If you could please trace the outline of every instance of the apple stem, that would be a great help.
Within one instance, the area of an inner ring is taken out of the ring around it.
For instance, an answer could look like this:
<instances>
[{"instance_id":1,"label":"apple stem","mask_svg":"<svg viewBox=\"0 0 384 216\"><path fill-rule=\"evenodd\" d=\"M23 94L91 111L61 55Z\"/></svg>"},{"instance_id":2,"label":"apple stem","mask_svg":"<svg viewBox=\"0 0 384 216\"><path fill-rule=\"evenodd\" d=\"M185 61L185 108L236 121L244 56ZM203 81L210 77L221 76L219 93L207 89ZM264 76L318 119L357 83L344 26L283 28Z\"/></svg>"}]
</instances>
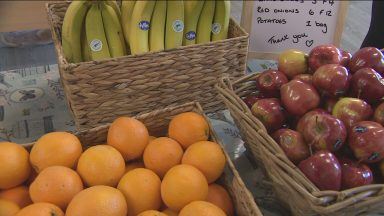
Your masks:
<instances>
[{"instance_id":1,"label":"apple stem","mask_svg":"<svg viewBox=\"0 0 384 216\"><path fill-rule=\"evenodd\" d=\"M320 131L320 127L318 123L318 116L316 115L315 121L317 130Z\"/></svg>"},{"instance_id":2,"label":"apple stem","mask_svg":"<svg viewBox=\"0 0 384 216\"><path fill-rule=\"evenodd\" d=\"M310 146L309 144L309 148L310 156L314 155L313 154L312 147L312 143Z\"/></svg>"},{"instance_id":3,"label":"apple stem","mask_svg":"<svg viewBox=\"0 0 384 216\"><path fill-rule=\"evenodd\" d=\"M357 165L360 165L364 159L361 159L357 161Z\"/></svg>"}]
</instances>

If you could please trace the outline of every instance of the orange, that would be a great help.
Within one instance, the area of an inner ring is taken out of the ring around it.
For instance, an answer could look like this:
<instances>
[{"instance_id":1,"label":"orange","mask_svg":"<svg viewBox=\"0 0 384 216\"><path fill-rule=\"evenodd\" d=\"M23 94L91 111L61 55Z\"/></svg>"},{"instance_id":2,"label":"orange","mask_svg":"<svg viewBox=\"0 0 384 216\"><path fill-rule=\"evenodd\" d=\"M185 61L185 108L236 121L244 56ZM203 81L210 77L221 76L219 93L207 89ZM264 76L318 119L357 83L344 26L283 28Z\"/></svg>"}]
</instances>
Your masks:
<instances>
[{"instance_id":1,"label":"orange","mask_svg":"<svg viewBox=\"0 0 384 216\"><path fill-rule=\"evenodd\" d=\"M32 148L30 154L30 160L35 170L39 173L45 168L51 166L63 166L71 168L74 168L82 152L82 146L78 138L72 134L65 132L52 132L46 134L39 138Z\"/></svg>"},{"instance_id":2,"label":"orange","mask_svg":"<svg viewBox=\"0 0 384 216\"><path fill-rule=\"evenodd\" d=\"M127 202L129 216L135 216L140 213L147 210L156 210L160 208L161 204L160 186L161 182L159 177L152 171L148 169L142 168L139 168L132 170L125 174L120 181L117 188L123 193Z\"/></svg>"},{"instance_id":3,"label":"orange","mask_svg":"<svg viewBox=\"0 0 384 216\"><path fill-rule=\"evenodd\" d=\"M208 189L208 193L206 201L211 203L217 206L223 210L227 215L228 216L233 216L234 214L234 209L231 198L229 194L225 188L217 184L211 184Z\"/></svg>"},{"instance_id":4,"label":"orange","mask_svg":"<svg viewBox=\"0 0 384 216\"><path fill-rule=\"evenodd\" d=\"M127 207L126 202L123 195L120 191L115 188L108 186L98 185L86 189L77 194L72 200L69 204L66 212L66 216L122 216L127 216Z\"/></svg>"},{"instance_id":5,"label":"orange","mask_svg":"<svg viewBox=\"0 0 384 216\"><path fill-rule=\"evenodd\" d=\"M162 211L162 212L166 214L168 216L178 216L178 212L176 212L168 208Z\"/></svg>"},{"instance_id":6,"label":"orange","mask_svg":"<svg viewBox=\"0 0 384 216\"><path fill-rule=\"evenodd\" d=\"M125 173L126 173L134 169L139 168L144 168L145 166L143 162L141 161L132 161L134 162L130 162L125 165Z\"/></svg>"},{"instance_id":7,"label":"orange","mask_svg":"<svg viewBox=\"0 0 384 216\"><path fill-rule=\"evenodd\" d=\"M24 208L15 215L16 216L64 216L64 214L62 210L58 207L50 203L41 202L39 203L35 203Z\"/></svg>"},{"instance_id":8,"label":"orange","mask_svg":"<svg viewBox=\"0 0 384 216\"><path fill-rule=\"evenodd\" d=\"M20 208L17 204L11 201L3 199L0 199L0 216L14 216L18 211L19 213Z\"/></svg>"},{"instance_id":9,"label":"orange","mask_svg":"<svg viewBox=\"0 0 384 216\"><path fill-rule=\"evenodd\" d=\"M31 169L29 161L29 154L26 149L19 145L15 143L7 142L0 142L0 189L8 189L16 186L21 184L28 179Z\"/></svg>"},{"instance_id":10,"label":"orange","mask_svg":"<svg viewBox=\"0 0 384 216\"><path fill-rule=\"evenodd\" d=\"M182 159L182 164L188 164L193 166L197 168L204 174L207 179L208 183L211 183L215 181L220 177L224 170L226 162L226 158L224 153L220 145L216 143L208 141L201 141L191 145L185 152Z\"/></svg>"},{"instance_id":11,"label":"orange","mask_svg":"<svg viewBox=\"0 0 384 216\"><path fill-rule=\"evenodd\" d=\"M141 157L145 148L149 141L149 136L148 131L145 125L141 122L133 118L125 117L120 117L115 120L110 126L108 132L107 141L108 145L115 147L122 155L126 161L133 160Z\"/></svg>"},{"instance_id":12,"label":"orange","mask_svg":"<svg viewBox=\"0 0 384 216\"><path fill-rule=\"evenodd\" d=\"M169 208L175 211L179 211L181 209L186 205L191 202L197 200L205 200L208 193L208 184L206 179L202 173L196 168L190 165L177 165L169 170L164 177L161 186L161 195L164 202Z\"/></svg>"},{"instance_id":13,"label":"orange","mask_svg":"<svg viewBox=\"0 0 384 216\"><path fill-rule=\"evenodd\" d=\"M149 142L150 142L155 139L157 138L153 136L149 136Z\"/></svg>"},{"instance_id":14,"label":"orange","mask_svg":"<svg viewBox=\"0 0 384 216\"><path fill-rule=\"evenodd\" d=\"M125 172L125 163L124 159L120 153L116 149L111 146L107 145L98 145L89 148L80 156L77 167L77 171L87 186L104 185L115 187Z\"/></svg>"},{"instance_id":15,"label":"orange","mask_svg":"<svg viewBox=\"0 0 384 216\"><path fill-rule=\"evenodd\" d=\"M37 176L35 180L30 186L29 190L31 198L34 203L39 202L48 202L54 204L58 206L64 210L73 197L83 189L83 185L80 176L76 172L69 168L62 166L53 166L45 169Z\"/></svg>"},{"instance_id":16,"label":"orange","mask_svg":"<svg viewBox=\"0 0 384 216\"><path fill-rule=\"evenodd\" d=\"M161 137L155 139L149 143L144 152L143 156L143 160L146 168L150 169L162 178L169 169L176 165L181 163L181 161L183 154L183 150L181 146L174 140L170 138L165 137Z\"/></svg>"},{"instance_id":17,"label":"orange","mask_svg":"<svg viewBox=\"0 0 384 216\"><path fill-rule=\"evenodd\" d=\"M200 141L204 141L208 140L209 136L209 126L207 122L203 116L194 112L187 112L180 114L176 115L171 121L169 125L168 131L169 137L179 142L184 149L186 149L190 145L196 142Z\"/></svg>"},{"instance_id":18,"label":"orange","mask_svg":"<svg viewBox=\"0 0 384 216\"><path fill-rule=\"evenodd\" d=\"M138 216L169 216L161 212L154 210L148 210L146 211L145 211L137 215Z\"/></svg>"},{"instance_id":19,"label":"orange","mask_svg":"<svg viewBox=\"0 0 384 216\"><path fill-rule=\"evenodd\" d=\"M204 201L195 201L193 202L192 202L187 205L180 211L179 216L194 216L198 215L201 216L226 216L225 212L218 207L211 203Z\"/></svg>"},{"instance_id":20,"label":"orange","mask_svg":"<svg viewBox=\"0 0 384 216\"><path fill-rule=\"evenodd\" d=\"M29 195L29 192L27 187L22 185L13 188L2 191L0 191L0 199L3 199L14 202L15 203L21 208L22 208L32 203L32 201Z\"/></svg>"}]
</instances>

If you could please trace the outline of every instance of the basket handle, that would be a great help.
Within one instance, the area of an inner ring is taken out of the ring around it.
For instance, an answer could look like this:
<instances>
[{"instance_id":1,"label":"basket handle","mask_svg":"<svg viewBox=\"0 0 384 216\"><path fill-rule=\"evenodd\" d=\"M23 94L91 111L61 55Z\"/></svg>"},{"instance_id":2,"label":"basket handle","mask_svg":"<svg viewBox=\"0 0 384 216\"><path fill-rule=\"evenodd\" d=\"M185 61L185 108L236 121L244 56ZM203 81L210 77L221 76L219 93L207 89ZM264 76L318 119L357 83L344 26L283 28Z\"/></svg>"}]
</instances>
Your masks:
<instances>
[{"instance_id":1,"label":"basket handle","mask_svg":"<svg viewBox=\"0 0 384 216\"><path fill-rule=\"evenodd\" d=\"M217 85L222 88L227 88L233 91L233 87L229 76L227 75L222 76L220 79L219 77L218 83Z\"/></svg>"}]
</instances>

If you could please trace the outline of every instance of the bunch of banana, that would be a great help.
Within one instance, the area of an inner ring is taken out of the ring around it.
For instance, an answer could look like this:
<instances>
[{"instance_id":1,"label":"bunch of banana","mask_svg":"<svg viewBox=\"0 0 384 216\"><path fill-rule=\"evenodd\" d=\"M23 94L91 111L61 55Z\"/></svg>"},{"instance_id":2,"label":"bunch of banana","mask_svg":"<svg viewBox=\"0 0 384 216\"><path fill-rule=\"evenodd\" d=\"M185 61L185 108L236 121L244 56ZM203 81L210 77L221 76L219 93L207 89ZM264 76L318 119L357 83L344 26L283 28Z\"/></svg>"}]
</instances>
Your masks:
<instances>
[{"instance_id":1,"label":"bunch of banana","mask_svg":"<svg viewBox=\"0 0 384 216\"><path fill-rule=\"evenodd\" d=\"M212 41L227 39L230 11L230 1L226 0L207 1L193 0L122 0L121 9L115 0L99 1L88 1L73 1L70 5L64 18L62 30L62 37L63 51L68 61L76 63L78 62L103 59L111 57L119 57L127 54L128 50L134 55L145 53L151 51L159 51L176 48L185 45L190 45L198 43L206 43Z\"/></svg>"},{"instance_id":2,"label":"bunch of banana","mask_svg":"<svg viewBox=\"0 0 384 216\"><path fill-rule=\"evenodd\" d=\"M227 39L228 33L229 22L230 14L230 1L228 0L217 0L216 2L214 20L212 26L212 41L215 41Z\"/></svg>"},{"instance_id":3,"label":"bunch of banana","mask_svg":"<svg viewBox=\"0 0 384 216\"><path fill-rule=\"evenodd\" d=\"M133 55L140 54L152 51L163 51L161 50L176 48L182 45L184 28L184 1L178 0L171 0L167 1L160 0L156 1L123 1L121 11L122 17L121 21L123 26L125 38Z\"/></svg>"},{"instance_id":4,"label":"bunch of banana","mask_svg":"<svg viewBox=\"0 0 384 216\"><path fill-rule=\"evenodd\" d=\"M83 61L98 60L113 57L125 56L127 53L124 36L120 21L121 17L120 10L116 2L117 1L73 1L68 8L63 21L62 32L62 44L64 54L69 62L77 63Z\"/></svg>"},{"instance_id":5,"label":"bunch of banana","mask_svg":"<svg viewBox=\"0 0 384 216\"><path fill-rule=\"evenodd\" d=\"M206 43L210 41L216 41L226 39L228 34L228 30L230 13L230 1L226 0L217 0L215 1L205 1L202 11L198 20L196 36L196 43Z\"/></svg>"}]
</instances>

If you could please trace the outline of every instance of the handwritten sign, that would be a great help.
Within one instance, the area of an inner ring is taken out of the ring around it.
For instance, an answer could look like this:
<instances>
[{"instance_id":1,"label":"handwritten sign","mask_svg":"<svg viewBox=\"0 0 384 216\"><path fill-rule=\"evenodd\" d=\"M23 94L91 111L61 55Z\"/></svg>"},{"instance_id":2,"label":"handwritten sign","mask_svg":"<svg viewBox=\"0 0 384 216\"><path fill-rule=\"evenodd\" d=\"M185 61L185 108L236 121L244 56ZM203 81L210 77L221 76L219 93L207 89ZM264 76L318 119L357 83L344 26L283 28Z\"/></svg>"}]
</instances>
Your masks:
<instances>
[{"instance_id":1,"label":"handwritten sign","mask_svg":"<svg viewBox=\"0 0 384 216\"><path fill-rule=\"evenodd\" d=\"M243 10L242 25L250 34L250 57L267 58L274 57L279 53L284 50L292 48L299 49L308 52L315 46L323 44L332 44L339 45L345 19L345 15L348 3L344 1L326 0L261 0L257 1L244 1Z\"/></svg>"}]
</instances>

